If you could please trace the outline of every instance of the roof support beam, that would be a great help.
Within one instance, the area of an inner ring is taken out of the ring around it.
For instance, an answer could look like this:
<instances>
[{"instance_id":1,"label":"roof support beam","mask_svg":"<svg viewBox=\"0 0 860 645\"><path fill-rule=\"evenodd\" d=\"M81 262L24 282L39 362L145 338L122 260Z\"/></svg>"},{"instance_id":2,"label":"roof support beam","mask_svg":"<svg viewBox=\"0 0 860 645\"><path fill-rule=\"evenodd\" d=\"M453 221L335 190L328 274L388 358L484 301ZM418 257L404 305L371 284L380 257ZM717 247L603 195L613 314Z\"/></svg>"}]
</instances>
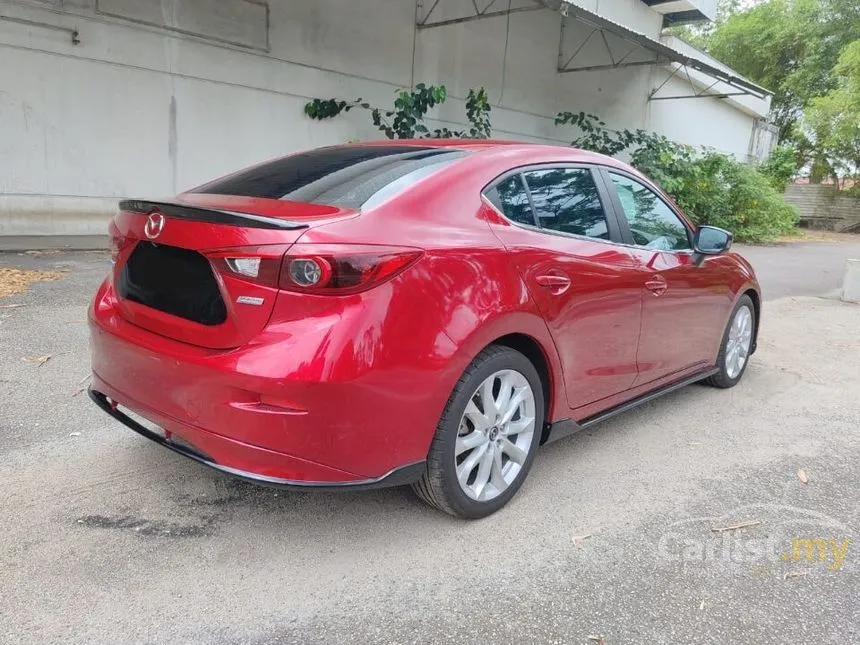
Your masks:
<instances>
[{"instance_id":1,"label":"roof support beam","mask_svg":"<svg viewBox=\"0 0 860 645\"><path fill-rule=\"evenodd\" d=\"M438 7L440 0L435 0L427 13L423 18L416 21L416 25L418 29L426 29L470 22L490 18L508 16L517 13L527 12L546 9L545 5L539 0L534 0L535 4L519 7L513 7L509 9L489 11L499 0L492 0L481 10L478 6L477 0L472 0L471 4L474 11L473 14L461 17L449 19L444 19L431 22L431 17Z\"/></svg>"},{"instance_id":2,"label":"roof support beam","mask_svg":"<svg viewBox=\"0 0 860 645\"><path fill-rule=\"evenodd\" d=\"M716 98L721 99L734 96L745 96L750 94L742 91L740 92L714 93L699 93L691 95L666 96L664 97L653 97L648 100L652 101L670 100L683 99L710 98Z\"/></svg>"},{"instance_id":3,"label":"roof support beam","mask_svg":"<svg viewBox=\"0 0 860 645\"><path fill-rule=\"evenodd\" d=\"M559 45L558 71L562 73L616 69L637 66L677 64L682 68L692 84L689 74L690 68L745 94L761 99L766 98L770 93L763 88L710 63L674 49L657 40L565 0L538 0L545 6L562 14L562 21ZM591 61L586 65L571 66L596 31L600 32L609 55L607 63ZM571 19L591 27L592 31L583 43L579 45L572 55L567 55L564 49L564 36L565 22ZM606 37L610 33L613 37L629 42L633 48L620 59L616 59L611 51ZM628 60L634 52L640 52L648 56L648 60ZM734 92L725 92L716 96L733 96ZM698 96L695 87L693 93Z\"/></svg>"},{"instance_id":4,"label":"roof support beam","mask_svg":"<svg viewBox=\"0 0 860 645\"><path fill-rule=\"evenodd\" d=\"M638 61L612 63L571 68L558 69L558 73L566 73L592 71L616 69L643 66L650 66L670 63L671 61L667 59L654 59L656 60Z\"/></svg>"}]
</instances>

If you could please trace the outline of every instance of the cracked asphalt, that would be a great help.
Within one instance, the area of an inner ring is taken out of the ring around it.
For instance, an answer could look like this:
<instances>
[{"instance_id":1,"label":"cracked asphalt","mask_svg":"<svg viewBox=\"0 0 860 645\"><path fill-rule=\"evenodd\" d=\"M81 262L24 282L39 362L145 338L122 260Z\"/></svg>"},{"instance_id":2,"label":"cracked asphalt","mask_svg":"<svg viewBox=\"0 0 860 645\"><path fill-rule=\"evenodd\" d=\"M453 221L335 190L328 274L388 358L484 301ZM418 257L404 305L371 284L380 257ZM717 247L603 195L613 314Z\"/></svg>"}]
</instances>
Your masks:
<instances>
[{"instance_id":1,"label":"cracked asphalt","mask_svg":"<svg viewBox=\"0 0 860 645\"><path fill-rule=\"evenodd\" d=\"M835 300L846 257L860 257L860 240L843 243L798 243L780 247L739 248L759 270L766 300L759 347L741 384L728 392L693 385L585 432L542 449L527 482L508 508L480 522L458 521L423 506L405 489L342 494L280 492L229 479L147 442L99 411L82 392L89 369L85 314L87 302L109 265L104 253L0 254L0 265L68 271L63 281L38 283L26 294L1 299L0 318L0 611L0 643L92 643L339 644L350 643L557 643L591 645L707 643L860 643L860 307ZM43 365L21 360L51 355Z\"/></svg>"}]
</instances>

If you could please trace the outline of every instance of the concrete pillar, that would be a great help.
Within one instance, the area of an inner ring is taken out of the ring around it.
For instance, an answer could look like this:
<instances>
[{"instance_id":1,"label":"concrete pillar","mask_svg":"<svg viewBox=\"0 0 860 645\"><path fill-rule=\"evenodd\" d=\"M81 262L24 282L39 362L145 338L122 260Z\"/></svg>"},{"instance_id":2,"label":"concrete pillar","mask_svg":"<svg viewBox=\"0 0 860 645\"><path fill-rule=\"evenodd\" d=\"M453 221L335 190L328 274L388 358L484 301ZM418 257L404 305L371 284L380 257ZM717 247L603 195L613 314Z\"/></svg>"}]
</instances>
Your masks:
<instances>
[{"instance_id":1,"label":"concrete pillar","mask_svg":"<svg viewBox=\"0 0 860 645\"><path fill-rule=\"evenodd\" d=\"M846 265L846 270L843 283L842 301L860 303L860 259L848 259Z\"/></svg>"}]
</instances>

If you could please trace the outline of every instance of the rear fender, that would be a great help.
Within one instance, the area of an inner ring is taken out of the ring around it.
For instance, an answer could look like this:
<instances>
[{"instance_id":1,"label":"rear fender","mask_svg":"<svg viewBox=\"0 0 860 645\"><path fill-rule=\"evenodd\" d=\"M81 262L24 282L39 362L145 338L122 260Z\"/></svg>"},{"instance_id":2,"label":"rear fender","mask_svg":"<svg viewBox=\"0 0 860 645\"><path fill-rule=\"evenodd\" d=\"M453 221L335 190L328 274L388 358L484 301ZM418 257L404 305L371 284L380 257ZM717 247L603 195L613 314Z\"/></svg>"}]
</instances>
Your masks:
<instances>
[{"instance_id":1,"label":"rear fender","mask_svg":"<svg viewBox=\"0 0 860 645\"><path fill-rule=\"evenodd\" d=\"M521 334L534 341L541 351L547 364L550 396L546 418L550 420L567 416L568 406L559 358L548 328L515 267L494 249L485 252L473 250L451 251L437 255L430 253L422 261L422 269L430 276L443 276L442 280L426 280L423 293L428 300L442 303L440 322L441 328L456 348L451 358L451 377L449 393L466 368L485 347L510 334Z\"/></svg>"},{"instance_id":2,"label":"rear fender","mask_svg":"<svg viewBox=\"0 0 860 645\"><path fill-rule=\"evenodd\" d=\"M446 332L458 348L452 359L458 378L481 351L504 337L515 334L525 336L535 344L542 353L548 369L549 399L547 403L546 419L547 423L570 416L559 358L545 323L541 317L529 312L521 311L502 314L471 329L451 329Z\"/></svg>"}]
</instances>

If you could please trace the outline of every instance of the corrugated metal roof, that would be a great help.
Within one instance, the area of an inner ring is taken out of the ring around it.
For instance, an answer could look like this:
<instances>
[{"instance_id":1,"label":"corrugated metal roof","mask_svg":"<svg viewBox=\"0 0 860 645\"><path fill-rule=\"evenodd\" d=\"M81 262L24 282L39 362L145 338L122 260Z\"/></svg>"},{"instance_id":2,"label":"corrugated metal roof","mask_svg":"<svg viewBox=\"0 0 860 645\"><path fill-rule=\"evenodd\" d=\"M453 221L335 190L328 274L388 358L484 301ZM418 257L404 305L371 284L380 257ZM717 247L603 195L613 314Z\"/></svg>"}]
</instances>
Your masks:
<instances>
[{"instance_id":1,"label":"corrugated metal roof","mask_svg":"<svg viewBox=\"0 0 860 645\"><path fill-rule=\"evenodd\" d=\"M693 69L759 98L764 98L773 93L768 90L742 77L730 73L698 58L693 57L644 34L566 0L537 0L543 5L566 16L572 17L599 30L604 30L648 50L652 51L666 62L675 62Z\"/></svg>"}]
</instances>

